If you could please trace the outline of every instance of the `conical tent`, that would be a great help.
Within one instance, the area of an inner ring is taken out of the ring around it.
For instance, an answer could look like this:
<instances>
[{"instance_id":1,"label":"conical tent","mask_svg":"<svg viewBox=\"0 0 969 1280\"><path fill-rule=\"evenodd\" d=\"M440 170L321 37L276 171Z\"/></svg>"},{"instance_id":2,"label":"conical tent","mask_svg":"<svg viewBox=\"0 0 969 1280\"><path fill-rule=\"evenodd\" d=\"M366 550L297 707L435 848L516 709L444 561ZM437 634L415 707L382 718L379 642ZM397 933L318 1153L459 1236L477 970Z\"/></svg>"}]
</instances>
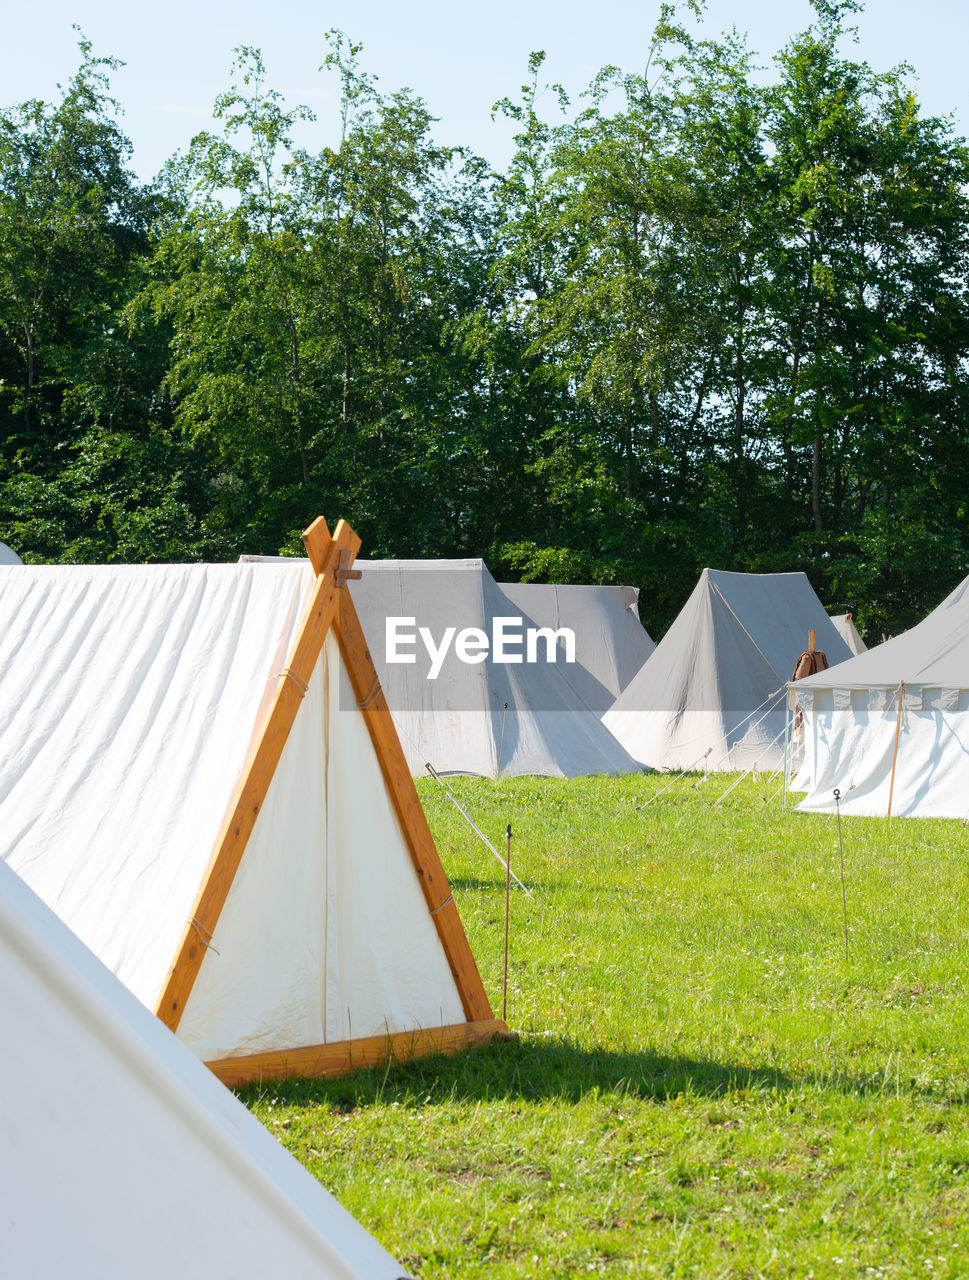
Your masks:
<instances>
[{"instance_id":1,"label":"conical tent","mask_svg":"<svg viewBox=\"0 0 969 1280\"><path fill-rule=\"evenodd\" d=\"M0 1000L4 1016L4 1043L0 1058L0 1119L4 1156L0 1164L3 1274L10 1277L95 1276L100 1280L169 1280L174 1276L218 1276L249 1280L280 1276L293 1280L396 1280L406 1271L281 1147L235 1097L133 997L8 867L0 862Z\"/></svg>"},{"instance_id":2,"label":"conical tent","mask_svg":"<svg viewBox=\"0 0 969 1280\"><path fill-rule=\"evenodd\" d=\"M839 633L854 656L867 651L867 646L855 626L851 613L840 615L831 615L831 619Z\"/></svg>"},{"instance_id":3,"label":"conical tent","mask_svg":"<svg viewBox=\"0 0 969 1280\"><path fill-rule=\"evenodd\" d=\"M803 573L756 575L705 569L691 596L645 665L602 720L634 757L656 768L725 770L751 767L778 768L784 760L785 708L784 689L798 657L808 646L810 630L832 666L851 655Z\"/></svg>"},{"instance_id":4,"label":"conical tent","mask_svg":"<svg viewBox=\"0 0 969 1280\"><path fill-rule=\"evenodd\" d=\"M342 521L332 539L321 520L305 536L311 560L275 564L27 567L0 571L0 854L124 983L226 1081L290 1074L333 1073L372 1061L480 1042L502 1025L494 1020L344 582L360 542Z\"/></svg>"},{"instance_id":5,"label":"conical tent","mask_svg":"<svg viewBox=\"0 0 969 1280\"><path fill-rule=\"evenodd\" d=\"M844 814L968 818L969 809L969 577L918 625L835 668L798 682L789 693L791 704L801 708L803 759L792 789L808 793L797 808L810 811L835 811L834 789L839 789L841 810Z\"/></svg>"},{"instance_id":6,"label":"conical tent","mask_svg":"<svg viewBox=\"0 0 969 1280\"><path fill-rule=\"evenodd\" d=\"M619 586L500 583L500 591L523 616L542 627L571 629L576 638L576 663L562 666L562 674L588 707L601 716L632 680L656 647L639 618L638 606L639 590L633 587Z\"/></svg>"},{"instance_id":7,"label":"conical tent","mask_svg":"<svg viewBox=\"0 0 969 1280\"><path fill-rule=\"evenodd\" d=\"M405 655L412 661L389 662L387 648L381 645L373 655L411 771L422 775L428 762L440 773L466 773L492 777L529 774L564 777L637 771L639 766L603 727L597 715L586 706L563 675L562 656L554 643L537 647L538 661L530 661L520 648L508 663L492 661L493 649L464 661L457 653L459 632L473 631L491 640L497 619L523 616L502 593L481 559L427 561L361 561L362 579L352 585L352 594L368 636L384 636L395 618L408 618L412 635L422 629L438 644L450 629L452 643L437 675L420 640Z\"/></svg>"}]
</instances>

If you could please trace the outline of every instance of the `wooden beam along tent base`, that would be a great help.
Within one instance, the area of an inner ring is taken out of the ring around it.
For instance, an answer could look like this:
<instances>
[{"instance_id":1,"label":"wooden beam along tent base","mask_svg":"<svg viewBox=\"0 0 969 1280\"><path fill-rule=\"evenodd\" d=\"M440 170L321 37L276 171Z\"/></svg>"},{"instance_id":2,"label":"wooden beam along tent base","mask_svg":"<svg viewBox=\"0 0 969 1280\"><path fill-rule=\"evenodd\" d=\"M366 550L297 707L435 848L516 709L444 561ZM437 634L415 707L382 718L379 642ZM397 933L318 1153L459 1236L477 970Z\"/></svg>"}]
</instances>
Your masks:
<instances>
[{"instance_id":1,"label":"wooden beam along tent base","mask_svg":"<svg viewBox=\"0 0 969 1280\"><path fill-rule=\"evenodd\" d=\"M0 568L0 666L6 673L0 709L0 857L7 861L143 1002L227 1083L352 1068L478 1044L504 1029L489 1003L347 590L361 541L342 520L331 534L320 518L303 535L310 560L230 565L68 566ZM39 779L58 778L57 804Z\"/></svg>"}]
</instances>

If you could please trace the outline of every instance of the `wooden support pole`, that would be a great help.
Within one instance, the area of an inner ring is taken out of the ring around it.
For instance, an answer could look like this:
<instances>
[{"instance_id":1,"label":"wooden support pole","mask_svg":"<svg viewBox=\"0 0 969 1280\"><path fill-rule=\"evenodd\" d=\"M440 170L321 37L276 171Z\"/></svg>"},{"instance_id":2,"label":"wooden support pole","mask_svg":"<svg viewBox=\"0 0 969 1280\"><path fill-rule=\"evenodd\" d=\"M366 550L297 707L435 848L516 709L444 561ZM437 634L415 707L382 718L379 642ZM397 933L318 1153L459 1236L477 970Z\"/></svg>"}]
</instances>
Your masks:
<instances>
[{"instance_id":1,"label":"wooden support pole","mask_svg":"<svg viewBox=\"0 0 969 1280\"><path fill-rule=\"evenodd\" d=\"M898 751L902 710L904 683L900 682L898 690L898 705L893 754L887 817L891 818Z\"/></svg>"},{"instance_id":2,"label":"wooden support pole","mask_svg":"<svg viewBox=\"0 0 969 1280\"><path fill-rule=\"evenodd\" d=\"M808 645L807 647L809 652L814 652L816 648L816 631L813 629L809 629L808 634Z\"/></svg>"},{"instance_id":3,"label":"wooden support pole","mask_svg":"<svg viewBox=\"0 0 969 1280\"><path fill-rule=\"evenodd\" d=\"M281 673L265 719L256 728L246 763L229 804L204 878L155 1011L157 1016L174 1032L177 1028L261 808L337 609L342 592L334 575L344 552L353 560L361 543L348 525L340 521L331 540L325 521L317 520L311 528L318 557L317 581L286 666Z\"/></svg>"},{"instance_id":4,"label":"wooden support pole","mask_svg":"<svg viewBox=\"0 0 969 1280\"><path fill-rule=\"evenodd\" d=\"M438 932L469 1022L490 1021L493 1013L471 950L397 734L363 631L349 592L341 591L337 615L334 621L341 650L361 712L364 716L377 757L425 898Z\"/></svg>"}]
</instances>

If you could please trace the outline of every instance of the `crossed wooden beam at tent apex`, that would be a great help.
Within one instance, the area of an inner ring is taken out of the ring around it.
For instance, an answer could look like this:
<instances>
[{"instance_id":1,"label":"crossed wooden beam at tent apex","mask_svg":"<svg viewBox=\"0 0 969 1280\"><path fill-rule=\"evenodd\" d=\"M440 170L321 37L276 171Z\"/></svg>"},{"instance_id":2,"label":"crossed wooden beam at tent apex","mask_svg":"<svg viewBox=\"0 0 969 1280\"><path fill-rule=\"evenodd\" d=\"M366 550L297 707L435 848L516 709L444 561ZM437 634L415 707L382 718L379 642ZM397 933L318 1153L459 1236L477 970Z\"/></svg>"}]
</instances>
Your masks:
<instances>
[{"instance_id":1,"label":"crossed wooden beam at tent apex","mask_svg":"<svg viewBox=\"0 0 969 1280\"><path fill-rule=\"evenodd\" d=\"M255 730L246 762L228 806L205 876L155 1012L172 1031L176 1031L292 728L329 631L333 629L393 807L430 914L446 956L467 1019L465 1023L246 1055L206 1064L227 1084L295 1075L338 1075L359 1067L439 1052L455 1052L508 1031L503 1021L494 1017L386 702L356 610L345 585L362 542L347 523L340 519L332 536L321 516L302 535L317 581L268 709Z\"/></svg>"}]
</instances>

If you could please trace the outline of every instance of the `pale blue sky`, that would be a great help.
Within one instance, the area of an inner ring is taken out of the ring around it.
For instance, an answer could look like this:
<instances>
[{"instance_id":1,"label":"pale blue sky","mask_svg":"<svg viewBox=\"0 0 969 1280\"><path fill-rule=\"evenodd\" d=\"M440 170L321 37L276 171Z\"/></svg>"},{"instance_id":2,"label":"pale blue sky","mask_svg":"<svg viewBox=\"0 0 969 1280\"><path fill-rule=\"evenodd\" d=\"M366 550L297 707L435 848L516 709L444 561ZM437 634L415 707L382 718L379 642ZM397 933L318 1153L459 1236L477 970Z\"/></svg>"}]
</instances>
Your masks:
<instances>
[{"instance_id":1,"label":"pale blue sky","mask_svg":"<svg viewBox=\"0 0 969 1280\"><path fill-rule=\"evenodd\" d=\"M233 47L243 42L263 49L272 86L317 111L320 122L300 139L313 147L332 140L336 124L333 80L317 72L324 55L323 31L337 26L364 43L363 67L377 75L385 91L408 86L423 96L440 121L434 132L439 142L465 144L499 166L510 153L511 126L489 119L494 100L517 95L531 50L547 50L546 77L577 93L606 62L641 70L660 1L497 0L482 6L431 0L352 0L174 0L149 4L111 0L42 0L14 6L10 0L4 6L0 52L0 103L8 105L28 97L50 98L78 63L73 23L79 23L99 53L112 54L128 63L114 78L114 92L125 108L124 126L134 144L133 166L145 179L209 121L212 100L227 85ZM927 109L938 114L955 113L958 129L969 132L969 81L964 70L969 33L969 0L871 0L859 19L859 55L881 70L905 59L915 67L918 89ZM765 61L794 33L809 25L813 12L807 0L709 0L705 27L715 31L737 25Z\"/></svg>"}]
</instances>

